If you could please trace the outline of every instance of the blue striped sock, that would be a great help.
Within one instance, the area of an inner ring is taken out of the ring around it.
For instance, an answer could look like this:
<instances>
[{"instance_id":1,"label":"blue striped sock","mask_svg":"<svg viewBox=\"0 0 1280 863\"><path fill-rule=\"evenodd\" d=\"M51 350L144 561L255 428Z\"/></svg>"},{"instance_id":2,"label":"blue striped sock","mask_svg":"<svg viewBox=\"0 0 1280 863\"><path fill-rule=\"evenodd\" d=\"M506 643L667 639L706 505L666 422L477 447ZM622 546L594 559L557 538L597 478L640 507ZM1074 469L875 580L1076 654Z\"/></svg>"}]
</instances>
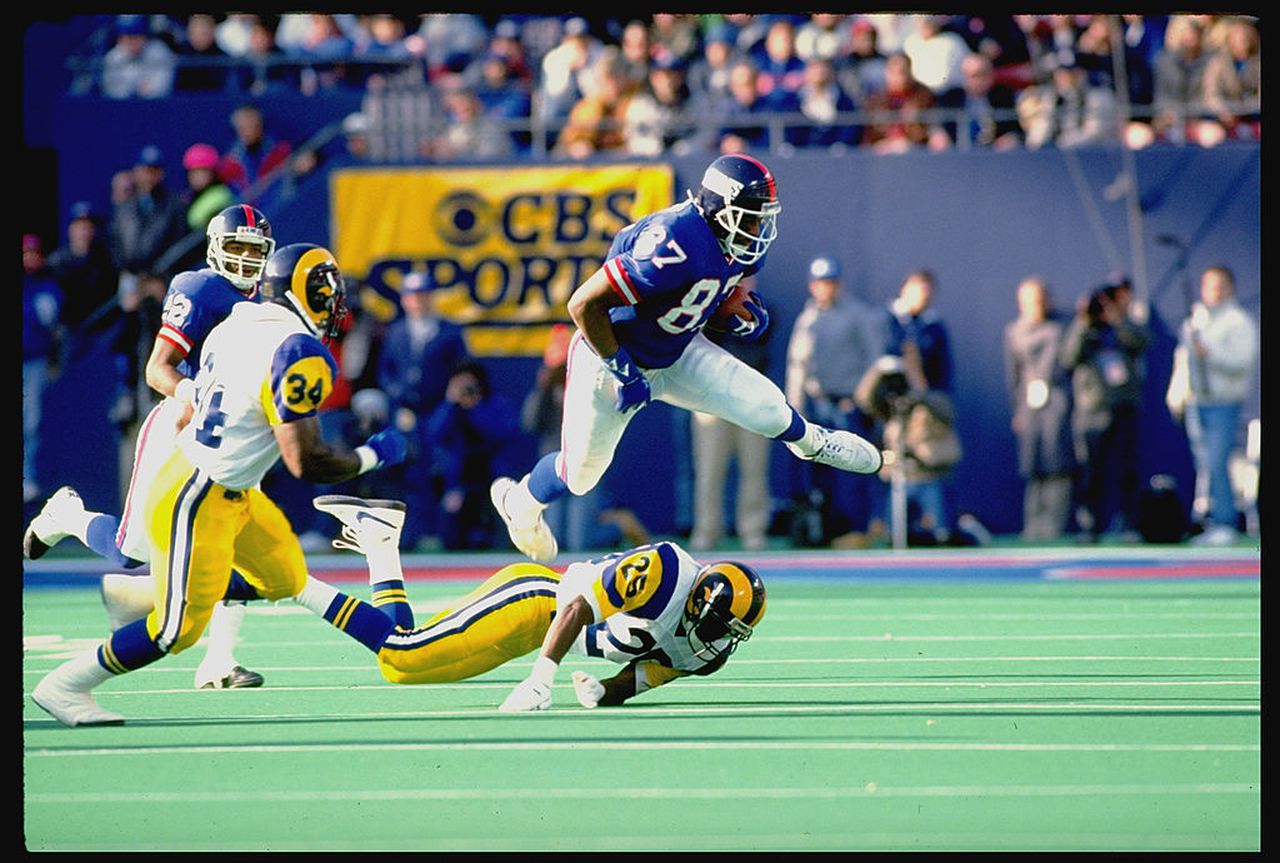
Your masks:
<instances>
[{"instance_id":1,"label":"blue striped sock","mask_svg":"<svg viewBox=\"0 0 1280 863\"><path fill-rule=\"evenodd\" d=\"M371 584L371 604L391 619L397 627L413 630L415 623L403 580L387 580Z\"/></svg>"},{"instance_id":2,"label":"blue striped sock","mask_svg":"<svg viewBox=\"0 0 1280 863\"><path fill-rule=\"evenodd\" d=\"M371 605L351 596L338 592L322 616L334 626L376 653L396 627L390 616L376 609Z\"/></svg>"},{"instance_id":3,"label":"blue striped sock","mask_svg":"<svg viewBox=\"0 0 1280 863\"><path fill-rule=\"evenodd\" d=\"M117 630L98 648L98 661L103 667L115 674L122 674L139 669L160 659L166 655L148 633L146 622L148 618L144 617Z\"/></svg>"}]
</instances>

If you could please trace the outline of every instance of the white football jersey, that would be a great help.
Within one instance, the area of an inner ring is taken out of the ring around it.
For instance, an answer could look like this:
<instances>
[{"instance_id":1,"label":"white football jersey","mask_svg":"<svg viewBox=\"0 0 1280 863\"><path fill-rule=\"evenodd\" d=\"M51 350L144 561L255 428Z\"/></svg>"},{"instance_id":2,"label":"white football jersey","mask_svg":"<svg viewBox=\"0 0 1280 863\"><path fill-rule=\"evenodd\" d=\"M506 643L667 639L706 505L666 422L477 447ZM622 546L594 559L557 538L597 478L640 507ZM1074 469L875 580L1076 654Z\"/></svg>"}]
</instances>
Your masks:
<instances>
[{"instance_id":1,"label":"white football jersey","mask_svg":"<svg viewBox=\"0 0 1280 863\"><path fill-rule=\"evenodd\" d=\"M704 658L696 656L684 633L683 620L686 601L701 565L675 543L661 542L570 565L563 575L557 594L558 612L577 596L584 596L594 612L594 623L584 628L570 649L573 653L604 658L624 665L636 660L655 661L670 668L691 673L709 673L724 662L713 657ZM715 642L717 649L726 644Z\"/></svg>"},{"instance_id":2,"label":"white football jersey","mask_svg":"<svg viewBox=\"0 0 1280 863\"><path fill-rule=\"evenodd\" d=\"M243 490L257 485L281 455L271 427L315 414L332 391L338 367L327 347L307 329L294 312L276 303L240 303L207 336L195 382L196 392L194 417L178 437L178 445L191 463L230 490Z\"/></svg>"}]
</instances>

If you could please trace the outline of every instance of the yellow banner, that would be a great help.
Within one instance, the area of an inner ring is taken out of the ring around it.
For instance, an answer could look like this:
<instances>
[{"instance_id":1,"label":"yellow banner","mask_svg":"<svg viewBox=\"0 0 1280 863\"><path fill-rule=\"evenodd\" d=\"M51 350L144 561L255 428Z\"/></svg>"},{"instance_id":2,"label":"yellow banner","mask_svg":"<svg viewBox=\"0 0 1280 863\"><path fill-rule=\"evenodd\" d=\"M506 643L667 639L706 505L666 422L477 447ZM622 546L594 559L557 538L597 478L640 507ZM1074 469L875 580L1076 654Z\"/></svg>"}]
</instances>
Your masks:
<instances>
[{"instance_id":1,"label":"yellow banner","mask_svg":"<svg viewBox=\"0 0 1280 863\"><path fill-rule=\"evenodd\" d=\"M432 296L437 314L466 327L468 345L475 356L541 355L551 323L567 320L565 305L572 292L602 264L615 233L634 220L672 204L675 178L669 165L622 165L588 167L548 166L460 169L413 168L340 170L333 173L331 193L331 233L334 252L347 278L363 283L361 302L377 316L392 315L404 275L414 270L427 273L433 286Z\"/></svg>"}]
</instances>

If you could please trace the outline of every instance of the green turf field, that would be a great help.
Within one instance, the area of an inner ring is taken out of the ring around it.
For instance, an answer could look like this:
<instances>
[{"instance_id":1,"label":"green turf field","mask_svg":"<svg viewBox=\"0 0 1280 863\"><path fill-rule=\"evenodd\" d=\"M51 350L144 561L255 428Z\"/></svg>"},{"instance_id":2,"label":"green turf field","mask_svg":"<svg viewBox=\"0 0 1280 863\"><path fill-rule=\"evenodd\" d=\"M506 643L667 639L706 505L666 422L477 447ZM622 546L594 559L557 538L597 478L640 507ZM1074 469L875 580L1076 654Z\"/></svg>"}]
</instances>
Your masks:
<instances>
[{"instance_id":1,"label":"green turf field","mask_svg":"<svg viewBox=\"0 0 1280 863\"><path fill-rule=\"evenodd\" d=\"M777 579L769 582L769 608L756 636L713 678L679 681L620 708L580 709L567 672L580 667L605 677L613 665L567 657L548 713L509 716L494 709L530 666L524 659L472 681L447 686L396 687L381 680L371 654L304 610L288 605L251 607L236 655L268 678L264 689L197 693L190 688L201 647L102 686L99 702L129 717L123 728L66 729L24 697L25 841L30 850L798 849L901 850L1256 850L1260 848L1260 588L1258 579L1165 579L871 584ZM73 588L25 590L23 688L28 694L45 671L107 633L95 589ZM470 586L449 582L410 584L419 616Z\"/></svg>"}]
</instances>

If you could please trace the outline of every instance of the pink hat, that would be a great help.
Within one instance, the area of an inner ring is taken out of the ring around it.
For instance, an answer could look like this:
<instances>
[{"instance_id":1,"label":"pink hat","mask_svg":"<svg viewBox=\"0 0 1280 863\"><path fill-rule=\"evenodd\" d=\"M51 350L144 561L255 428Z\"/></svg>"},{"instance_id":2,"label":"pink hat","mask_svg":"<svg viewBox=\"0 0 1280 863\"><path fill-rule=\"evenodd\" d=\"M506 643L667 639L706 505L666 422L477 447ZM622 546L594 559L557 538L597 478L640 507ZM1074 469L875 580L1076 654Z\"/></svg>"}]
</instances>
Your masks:
<instances>
[{"instance_id":1,"label":"pink hat","mask_svg":"<svg viewBox=\"0 0 1280 863\"><path fill-rule=\"evenodd\" d=\"M183 158L183 167L188 170L201 168L216 169L219 162L219 155L216 149L209 144L197 143L188 148L185 152Z\"/></svg>"},{"instance_id":2,"label":"pink hat","mask_svg":"<svg viewBox=\"0 0 1280 863\"><path fill-rule=\"evenodd\" d=\"M39 236L33 233L27 233L22 235L22 247L23 251L32 250L41 251L41 242Z\"/></svg>"}]
</instances>

